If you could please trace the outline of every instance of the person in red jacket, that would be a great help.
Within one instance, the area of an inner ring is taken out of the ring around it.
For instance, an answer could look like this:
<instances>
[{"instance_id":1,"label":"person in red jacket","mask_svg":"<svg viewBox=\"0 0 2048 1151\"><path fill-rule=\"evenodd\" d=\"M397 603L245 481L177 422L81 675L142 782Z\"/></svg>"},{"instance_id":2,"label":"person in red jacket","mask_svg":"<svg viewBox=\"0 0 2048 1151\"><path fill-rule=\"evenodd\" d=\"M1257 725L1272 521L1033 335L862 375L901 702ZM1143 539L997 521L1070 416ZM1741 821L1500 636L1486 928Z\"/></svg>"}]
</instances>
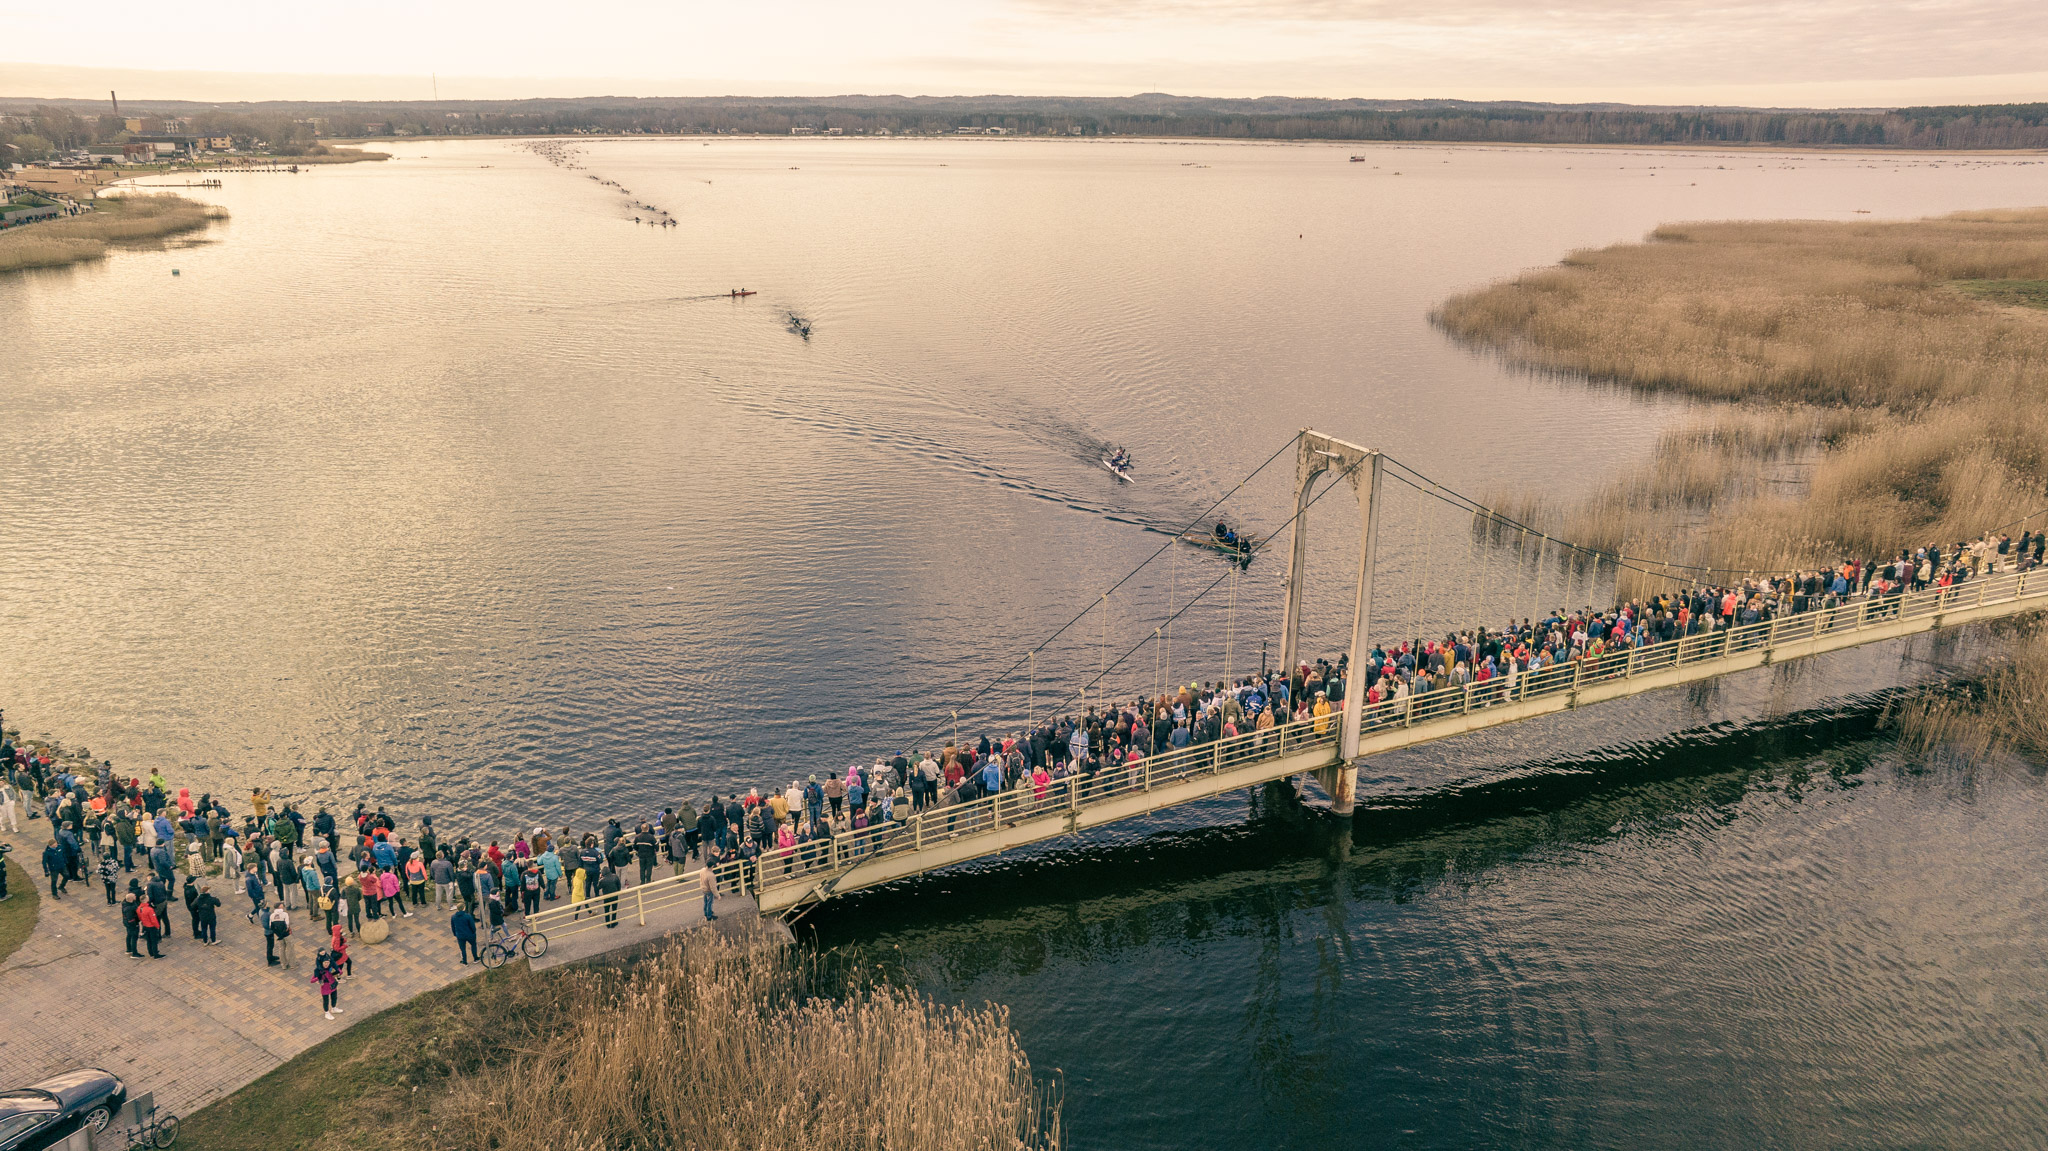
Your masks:
<instances>
[{"instance_id":1,"label":"person in red jacket","mask_svg":"<svg viewBox=\"0 0 2048 1151\"><path fill-rule=\"evenodd\" d=\"M150 959L163 959L159 951L158 944L162 931L162 924L153 906L146 900L138 900L136 911L142 934Z\"/></svg>"}]
</instances>

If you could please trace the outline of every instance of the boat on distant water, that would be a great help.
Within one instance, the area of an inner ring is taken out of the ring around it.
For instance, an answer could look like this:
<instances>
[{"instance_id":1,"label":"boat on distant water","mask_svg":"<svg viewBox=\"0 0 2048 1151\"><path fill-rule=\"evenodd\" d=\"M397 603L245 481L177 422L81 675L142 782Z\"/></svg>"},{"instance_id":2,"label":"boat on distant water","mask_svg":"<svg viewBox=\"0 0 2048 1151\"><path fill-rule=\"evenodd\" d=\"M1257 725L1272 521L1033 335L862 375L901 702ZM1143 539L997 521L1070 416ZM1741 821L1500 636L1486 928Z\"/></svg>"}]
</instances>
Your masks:
<instances>
[{"instance_id":1,"label":"boat on distant water","mask_svg":"<svg viewBox=\"0 0 2048 1151\"><path fill-rule=\"evenodd\" d=\"M758 293L753 290L734 289L729 291L728 295L734 298L747 297Z\"/></svg>"},{"instance_id":2,"label":"boat on distant water","mask_svg":"<svg viewBox=\"0 0 2048 1151\"><path fill-rule=\"evenodd\" d=\"M1134 484L1135 480L1129 465L1125 464L1121 465L1111 458L1106 457L1101 460L1101 464L1121 481Z\"/></svg>"},{"instance_id":3,"label":"boat on distant water","mask_svg":"<svg viewBox=\"0 0 2048 1151\"><path fill-rule=\"evenodd\" d=\"M1366 162L1367 157L1362 155L1351 155L1349 158L1349 162L1357 163L1362 162Z\"/></svg>"}]
</instances>

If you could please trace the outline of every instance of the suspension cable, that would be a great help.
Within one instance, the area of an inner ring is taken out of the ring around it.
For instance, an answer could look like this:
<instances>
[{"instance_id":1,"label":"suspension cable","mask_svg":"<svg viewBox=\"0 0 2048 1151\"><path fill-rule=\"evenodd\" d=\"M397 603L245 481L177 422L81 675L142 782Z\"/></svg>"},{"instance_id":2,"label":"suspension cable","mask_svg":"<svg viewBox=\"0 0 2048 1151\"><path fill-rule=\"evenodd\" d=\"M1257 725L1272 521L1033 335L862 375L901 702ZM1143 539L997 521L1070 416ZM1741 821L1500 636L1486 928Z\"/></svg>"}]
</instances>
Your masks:
<instances>
[{"instance_id":1,"label":"suspension cable","mask_svg":"<svg viewBox=\"0 0 2048 1151\"><path fill-rule=\"evenodd\" d=\"M1297 432L1269 457L1240 480L1227 492L1207 508L1178 533L1172 536L1158 549L1107 589L1106 594L1118 590L1166 550L1175 546L1181 536L1202 523L1218 508L1299 441L1303 433ZM1027 662L1033 654L1055 640L1086 615L1094 607L1092 603L1030 649L1025 657L989 680L957 707L969 707L996 687ZM916 746L940 727L942 723L935 723L928 727L906 746Z\"/></svg>"}]
</instances>

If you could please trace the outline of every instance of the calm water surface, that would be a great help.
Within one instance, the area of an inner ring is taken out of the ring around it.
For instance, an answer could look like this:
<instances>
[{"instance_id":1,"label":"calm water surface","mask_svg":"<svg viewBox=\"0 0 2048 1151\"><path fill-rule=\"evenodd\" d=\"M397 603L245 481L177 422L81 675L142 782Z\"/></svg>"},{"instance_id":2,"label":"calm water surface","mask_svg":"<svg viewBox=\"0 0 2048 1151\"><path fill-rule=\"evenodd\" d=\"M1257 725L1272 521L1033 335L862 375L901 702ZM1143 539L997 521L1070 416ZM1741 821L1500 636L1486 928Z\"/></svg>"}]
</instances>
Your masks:
<instances>
[{"instance_id":1,"label":"calm water surface","mask_svg":"<svg viewBox=\"0 0 2048 1151\"><path fill-rule=\"evenodd\" d=\"M566 167L504 141L407 143L389 164L223 178L232 220L199 244L0 281L0 698L12 721L202 785L434 811L487 828L576 819L833 766L907 744L1146 556L1306 425L1378 446L1467 491L1582 491L1646 452L1686 405L1512 372L1430 329L1427 310L1447 294L1678 218L1899 216L2042 202L2044 166L2018 158L1808 157L1505 149L1348 148L1127 142L585 141ZM1868 707L1828 703L1926 673L1934 648L1845 657L1811 673L1636 704L1376 764L1378 808L1343 837L1277 797L1225 799L1104 838L1058 873L1015 862L829 913L820 933L893 951L936 992L1010 1003L1037 1062L1063 1070L1079 1146L2017 1145L2040 1138L2038 802L2029 772L1916 774L1868 736ZM1066 693L1137 643L1113 690L1251 666L1276 633L1280 563L1262 560L1176 625L1172 647L1143 644L1165 612L1226 571L1192 552L1162 558L961 722L969 732ZM1520 579L1411 493L1390 503L1377 617L1400 627L1450 619ZM1343 495L1317 507L1308 646L1341 642L1354 517ZM1223 515L1257 532L1283 520L1285 463L1233 494ZM1528 610L1587 590L1556 572L1511 594ZM1120 488L1096 461L1116 441L1137 452L1141 482ZM636 226L634 201L673 212L678 228Z\"/></svg>"}]
</instances>

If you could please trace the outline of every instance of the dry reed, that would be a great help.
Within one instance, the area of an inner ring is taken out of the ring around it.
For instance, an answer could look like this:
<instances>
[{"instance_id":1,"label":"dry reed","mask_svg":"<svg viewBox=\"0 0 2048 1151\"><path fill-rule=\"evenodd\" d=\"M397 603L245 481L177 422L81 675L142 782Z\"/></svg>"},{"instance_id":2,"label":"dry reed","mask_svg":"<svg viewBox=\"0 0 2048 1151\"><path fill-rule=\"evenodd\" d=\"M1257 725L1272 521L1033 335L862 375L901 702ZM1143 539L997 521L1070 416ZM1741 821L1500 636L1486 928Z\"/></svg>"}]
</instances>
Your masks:
<instances>
[{"instance_id":1,"label":"dry reed","mask_svg":"<svg viewBox=\"0 0 2048 1151\"><path fill-rule=\"evenodd\" d=\"M799 950L700 934L631 970L607 969L577 973L556 992L559 1032L508 1062L455 1078L433 1106L431 1143L451 1151L655 1151L668 1148L749 1149L772 1146L923 1151L1057 1147L1059 1109L1037 1081L1000 1007L958 1008L828 967Z\"/></svg>"},{"instance_id":2,"label":"dry reed","mask_svg":"<svg viewBox=\"0 0 2048 1151\"><path fill-rule=\"evenodd\" d=\"M1726 582L1746 571L1780 572L1893 554L1901 547L1966 540L1998 527L2048 529L2048 312L2023 306L2048 277L2048 208L1958 213L1937 219L1888 223L1750 222L1672 225L1655 230L1647 242L1574 253L1558 265L1448 300L1432 317L1448 331L1530 366L1736 403L1664 437L1649 464L1620 476L1574 507L1504 494L1496 498L1546 530L1587 547L1721 569L1706 582ZM1909 742L2004 742L2048 751L2034 699L2048 700L2048 641L2034 640L1969 693L1919 698L1896 713ZM1619 598L1665 590L1693 573L1652 566L1616 574Z\"/></svg>"},{"instance_id":3,"label":"dry reed","mask_svg":"<svg viewBox=\"0 0 2048 1151\"><path fill-rule=\"evenodd\" d=\"M2048 753L2048 681L2048 632L2033 627L1992 658L1978 674L1964 682L1915 691L1887 707L1887 719L1905 747L1922 755L1943 749L1971 760L1983 760L1995 750L2008 748L2037 755Z\"/></svg>"},{"instance_id":4,"label":"dry reed","mask_svg":"<svg viewBox=\"0 0 2048 1151\"><path fill-rule=\"evenodd\" d=\"M1615 480L1584 504L1551 516L1558 533L1584 545L1747 571L1822 565L1847 555L1869 558L1909 543L1953 542L2048 507L2048 410L2048 313L1996 305L1950 289L1956 281L2048 279L2048 209L1961 213L1933 220L1854 224L1790 221L1672 225L1655 230L1648 242L1575 253L1561 265L1451 299L1434 317L1448 330L1529 363L1652 388L1681 390L1742 404L1664 437L1650 465Z\"/></svg>"},{"instance_id":5,"label":"dry reed","mask_svg":"<svg viewBox=\"0 0 2048 1151\"><path fill-rule=\"evenodd\" d=\"M59 266L103 258L112 244L143 242L203 228L227 215L223 209L174 195L129 196L100 199L91 213L22 226L0 234L0 272Z\"/></svg>"}]
</instances>

